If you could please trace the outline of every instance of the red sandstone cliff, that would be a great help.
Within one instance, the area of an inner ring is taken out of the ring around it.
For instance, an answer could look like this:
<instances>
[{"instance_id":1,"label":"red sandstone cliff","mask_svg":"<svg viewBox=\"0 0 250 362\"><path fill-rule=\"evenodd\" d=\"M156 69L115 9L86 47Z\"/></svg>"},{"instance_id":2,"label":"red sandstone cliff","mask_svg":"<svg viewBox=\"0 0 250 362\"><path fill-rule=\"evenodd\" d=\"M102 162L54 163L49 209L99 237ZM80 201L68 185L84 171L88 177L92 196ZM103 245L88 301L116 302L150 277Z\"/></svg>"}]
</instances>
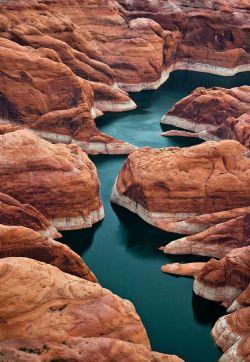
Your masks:
<instances>
[{"instance_id":1,"label":"red sandstone cliff","mask_svg":"<svg viewBox=\"0 0 250 362\"><path fill-rule=\"evenodd\" d=\"M155 226L167 231L178 231L182 227L181 223L188 222L189 218L195 223L202 223L201 215L210 214L212 219L214 214L225 211L229 214L236 208L245 208L249 206L250 177L249 170L250 164L249 151L237 141L223 141L219 142L208 142L188 148L179 148L175 147L158 149L153 149L146 147L133 152L128 158L119 174L113 189L111 201L127 208L131 211L136 213L146 221ZM199 221L193 219L201 217Z\"/></svg>"},{"instance_id":2,"label":"red sandstone cliff","mask_svg":"<svg viewBox=\"0 0 250 362\"><path fill-rule=\"evenodd\" d=\"M20 130L0 135L0 176L1 182L0 191L16 199L23 204L29 204L34 207L53 223L58 230L78 229L90 226L104 217L103 207L99 195L99 182L96 169L94 165L85 153L76 145L68 145L60 144L54 145L36 136L32 133L25 130Z\"/></svg>"},{"instance_id":3,"label":"red sandstone cliff","mask_svg":"<svg viewBox=\"0 0 250 362\"><path fill-rule=\"evenodd\" d=\"M182 131L169 131L161 134L165 136L190 136L198 137L205 140L213 140L218 141L224 139L233 139L238 141L250 149L250 86L243 86L238 88L227 89L215 87L210 89L198 88L188 96L176 103L172 109L162 118L161 122L165 124L170 124L194 132L193 133Z\"/></svg>"},{"instance_id":4,"label":"red sandstone cliff","mask_svg":"<svg viewBox=\"0 0 250 362\"><path fill-rule=\"evenodd\" d=\"M28 228L20 226L5 226L0 224L0 258L11 257L26 257L47 263L55 266L65 272L93 282L97 282L96 278L83 261L80 256L75 253L67 246L50 238L45 237L34 231Z\"/></svg>"}]
</instances>

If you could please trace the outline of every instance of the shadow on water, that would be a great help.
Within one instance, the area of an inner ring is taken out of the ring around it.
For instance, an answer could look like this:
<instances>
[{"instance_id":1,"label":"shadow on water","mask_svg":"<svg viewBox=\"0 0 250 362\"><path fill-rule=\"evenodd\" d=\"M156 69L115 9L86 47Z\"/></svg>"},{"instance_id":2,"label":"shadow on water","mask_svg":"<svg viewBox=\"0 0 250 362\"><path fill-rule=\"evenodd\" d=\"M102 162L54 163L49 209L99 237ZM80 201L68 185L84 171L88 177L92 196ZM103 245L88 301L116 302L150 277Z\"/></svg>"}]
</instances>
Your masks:
<instances>
[{"instance_id":1,"label":"shadow on water","mask_svg":"<svg viewBox=\"0 0 250 362\"><path fill-rule=\"evenodd\" d=\"M65 231L62 233L62 237L59 241L66 244L74 251L78 254L80 255L84 255L85 253L90 247L94 239L94 236L97 230L101 227L102 221L101 221L96 224L91 227L92 228L83 229L79 230Z\"/></svg>"},{"instance_id":2,"label":"shadow on water","mask_svg":"<svg viewBox=\"0 0 250 362\"><path fill-rule=\"evenodd\" d=\"M204 299L198 296L193 293L192 302L193 311L194 317L197 322L197 323L210 326L212 328L217 320L223 315L226 314L226 309L218 303Z\"/></svg>"}]
</instances>

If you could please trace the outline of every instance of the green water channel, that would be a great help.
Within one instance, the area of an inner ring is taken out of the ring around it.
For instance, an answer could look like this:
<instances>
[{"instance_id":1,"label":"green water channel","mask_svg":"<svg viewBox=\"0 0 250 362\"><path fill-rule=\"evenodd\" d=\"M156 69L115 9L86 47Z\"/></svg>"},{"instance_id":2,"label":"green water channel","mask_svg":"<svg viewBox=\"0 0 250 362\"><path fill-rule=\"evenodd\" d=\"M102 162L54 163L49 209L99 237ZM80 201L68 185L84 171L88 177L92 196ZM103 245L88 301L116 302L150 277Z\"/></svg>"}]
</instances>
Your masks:
<instances>
[{"instance_id":1,"label":"green water channel","mask_svg":"<svg viewBox=\"0 0 250 362\"><path fill-rule=\"evenodd\" d=\"M193 280L190 278L176 277L164 274L160 270L161 265L170 262L186 262L207 260L199 257L166 256L157 248L180 236L164 232L147 224L134 214L120 207L110 203L110 193L116 177L126 158L125 156L96 156L91 158L96 165L101 183L101 195L105 210L105 219L92 228L78 231L65 232L63 240L76 252L81 256L96 275L102 285L120 296L133 302L147 330L153 349L160 352L178 355L188 362L214 362L218 360L221 354L212 341L210 334L211 329L217 319L225 313L224 309L216 304L202 299L194 295L192 291ZM208 87L219 86L227 88L243 85L250 84L250 73L242 73L232 77L222 77L201 73L178 71L171 74L169 81L156 91L146 91L139 93L132 93L131 97L139 107L135 110L123 113L109 113L97 120L98 128L104 132L140 147L145 146L157 147L174 146L184 147L198 143L196 139L172 138L161 137L160 132L168 127L161 128L160 119L172 106L176 102L188 94L198 86Z\"/></svg>"}]
</instances>

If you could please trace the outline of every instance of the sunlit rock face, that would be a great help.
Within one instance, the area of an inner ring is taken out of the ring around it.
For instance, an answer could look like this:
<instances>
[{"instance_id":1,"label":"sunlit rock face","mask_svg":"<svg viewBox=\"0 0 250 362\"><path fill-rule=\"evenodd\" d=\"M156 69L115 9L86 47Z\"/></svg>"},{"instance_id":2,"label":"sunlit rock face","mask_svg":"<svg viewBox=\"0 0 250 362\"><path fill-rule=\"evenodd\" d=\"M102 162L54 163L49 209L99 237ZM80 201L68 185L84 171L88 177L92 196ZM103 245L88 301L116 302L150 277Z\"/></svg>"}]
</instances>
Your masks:
<instances>
[{"instance_id":1,"label":"sunlit rock face","mask_svg":"<svg viewBox=\"0 0 250 362\"><path fill-rule=\"evenodd\" d=\"M213 140L218 141L224 139L233 139L238 141L250 149L250 86L243 86L238 88L227 89L215 87L210 89L198 88L188 96L178 102L174 106L161 120L162 124L167 124L182 128L193 132L179 131L169 131L161 134L165 136L177 136L198 137L205 140Z\"/></svg>"},{"instance_id":2,"label":"sunlit rock face","mask_svg":"<svg viewBox=\"0 0 250 362\"><path fill-rule=\"evenodd\" d=\"M169 40L165 43L164 52L164 67L168 69L172 63L174 69L186 69L195 70L224 75L231 75L238 71L249 70L249 39L248 35L249 19L248 13L249 9L249 4L245 1L213 1L207 2L179 0L166 1L162 0L142 2L138 0L118 0L121 6L120 10L124 15L126 19L143 18L149 18L160 24L163 29L171 33L177 46L177 52L176 48L169 46Z\"/></svg>"},{"instance_id":3,"label":"sunlit rock face","mask_svg":"<svg viewBox=\"0 0 250 362\"><path fill-rule=\"evenodd\" d=\"M29 204L34 207L47 218L52 221L52 223L57 229L62 230L78 229L90 226L104 217L103 209L99 194L99 182L95 166L84 152L76 145L68 145L60 144L54 145L36 136L31 132L24 130L13 131L0 136L0 174L1 182L0 191L14 198L23 204Z\"/></svg>"},{"instance_id":4,"label":"sunlit rock face","mask_svg":"<svg viewBox=\"0 0 250 362\"><path fill-rule=\"evenodd\" d=\"M1 361L15 360L22 361L49 361L54 360L95 361L116 361L120 360L133 361L166 361L181 362L182 360L174 356L163 355L151 352L150 346L146 332L132 304L128 301L120 298L98 284L67 274L52 266L26 258L6 258L0 260L0 271L1 287L0 298L1 302L0 313L1 323L5 323L5 328L0 328L0 339Z\"/></svg>"},{"instance_id":5,"label":"sunlit rock face","mask_svg":"<svg viewBox=\"0 0 250 362\"><path fill-rule=\"evenodd\" d=\"M94 282L98 281L83 261L80 256L73 252L68 246L40 234L28 228L20 226L6 226L0 224L0 258L11 257L25 257L48 263L57 267L65 272L88 280Z\"/></svg>"},{"instance_id":6,"label":"sunlit rock face","mask_svg":"<svg viewBox=\"0 0 250 362\"><path fill-rule=\"evenodd\" d=\"M154 149L147 147L133 152L128 158L119 174L113 189L111 200L137 214L151 224L165 230L175 231L174 222L187 221L204 214L209 214L241 208L248 207L249 203L250 178L249 169L250 164L249 151L237 141L222 141L218 143L213 141L187 148L180 148L174 147L159 149Z\"/></svg>"},{"instance_id":7,"label":"sunlit rock face","mask_svg":"<svg viewBox=\"0 0 250 362\"><path fill-rule=\"evenodd\" d=\"M38 232L42 235L50 237L59 237L60 235L57 231L52 225L52 221L43 215L36 209L32 206L28 204L23 204L18 201L12 197L6 194L0 193L0 224L7 225L15 225L28 227Z\"/></svg>"},{"instance_id":8,"label":"sunlit rock face","mask_svg":"<svg viewBox=\"0 0 250 362\"><path fill-rule=\"evenodd\" d=\"M0 3L0 64L2 72L0 86L0 115L3 123L14 122L35 130L43 137L52 141L65 143L78 142L81 147L89 153L107 153L114 154L129 153L133 150L132 146L102 134L97 129L93 119L107 111L123 111L135 108L135 104L123 90L133 91L158 88L168 77L170 72L179 69L188 69L224 75L230 75L249 69L249 39L248 35L249 19L247 15L248 4L244 1L232 2L211 2L207 3L180 1L148 1L142 5L141 1L87 1L71 0L67 1L29 0L16 2L11 0Z\"/></svg>"},{"instance_id":9,"label":"sunlit rock face","mask_svg":"<svg viewBox=\"0 0 250 362\"><path fill-rule=\"evenodd\" d=\"M249 213L244 216L240 216L236 218L226 221L210 227L200 233L184 237L180 239L171 242L164 247L160 248L167 254L187 254L200 255L221 258L227 254L233 249L250 245L250 215Z\"/></svg>"}]
</instances>

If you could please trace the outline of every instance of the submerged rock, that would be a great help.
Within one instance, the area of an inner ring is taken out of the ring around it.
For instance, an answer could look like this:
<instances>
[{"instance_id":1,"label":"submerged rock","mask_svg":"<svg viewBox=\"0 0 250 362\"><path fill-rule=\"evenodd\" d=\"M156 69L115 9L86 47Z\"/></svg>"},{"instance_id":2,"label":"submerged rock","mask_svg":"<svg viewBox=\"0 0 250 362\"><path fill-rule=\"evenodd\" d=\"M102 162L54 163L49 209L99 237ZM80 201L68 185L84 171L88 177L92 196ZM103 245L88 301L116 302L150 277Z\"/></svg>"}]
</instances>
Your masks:
<instances>
[{"instance_id":1,"label":"submerged rock","mask_svg":"<svg viewBox=\"0 0 250 362\"><path fill-rule=\"evenodd\" d=\"M169 131L161 134L165 136L177 136L198 137L205 140L213 140L217 141L225 139L233 139L238 141L250 149L250 86L243 86L238 88L227 89L216 87L210 89L198 88L188 96L176 103L172 109L162 118L161 123L173 125L188 130L193 131L193 133L182 131Z\"/></svg>"},{"instance_id":2,"label":"submerged rock","mask_svg":"<svg viewBox=\"0 0 250 362\"><path fill-rule=\"evenodd\" d=\"M0 162L1 166L0 173L1 182L0 191L13 197L23 204L30 204L49 219L57 229L62 230L78 229L92 226L92 224L101 220L104 216L103 207L99 195L99 182L96 169L94 165L83 151L77 145L65 145L61 144L55 145L41 139L30 132L22 130L21 130L0 135Z\"/></svg>"},{"instance_id":3,"label":"submerged rock","mask_svg":"<svg viewBox=\"0 0 250 362\"><path fill-rule=\"evenodd\" d=\"M51 358L81 361L105 361L116 360L133 361L137 360L146 361L183 361L176 357L152 353L146 332L132 304L128 301L120 298L98 284L87 281L65 273L47 264L24 258L6 258L0 260L0 277L1 281L0 302L0 321L4 324L4 328L0 328L0 345L1 351L0 355L1 361L7 361L9 357L17 358L21 361L38 361L51 361ZM34 355L34 359L30 359L30 354Z\"/></svg>"},{"instance_id":4,"label":"submerged rock","mask_svg":"<svg viewBox=\"0 0 250 362\"><path fill-rule=\"evenodd\" d=\"M26 257L47 263L55 266L65 272L93 282L98 282L94 275L89 269L83 261L80 256L73 252L68 246L49 238L42 236L38 233L30 229L19 226L8 226L0 225L0 258L11 257Z\"/></svg>"}]
</instances>

